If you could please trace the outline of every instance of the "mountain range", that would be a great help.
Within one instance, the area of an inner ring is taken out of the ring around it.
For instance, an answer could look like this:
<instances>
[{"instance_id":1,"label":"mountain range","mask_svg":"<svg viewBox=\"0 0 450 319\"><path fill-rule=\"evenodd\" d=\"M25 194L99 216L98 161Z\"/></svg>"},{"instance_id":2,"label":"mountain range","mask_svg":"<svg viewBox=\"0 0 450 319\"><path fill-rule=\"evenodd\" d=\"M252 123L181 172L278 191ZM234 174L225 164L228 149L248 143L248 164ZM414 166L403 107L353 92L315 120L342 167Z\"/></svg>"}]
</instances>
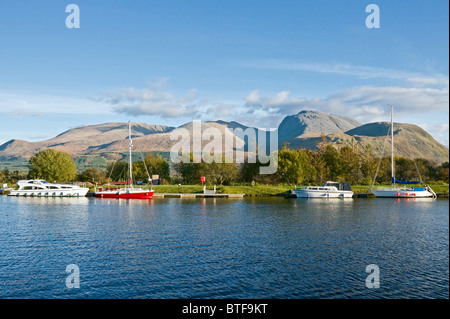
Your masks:
<instances>
[{"instance_id":1,"label":"mountain range","mask_svg":"<svg viewBox=\"0 0 450 319\"><path fill-rule=\"evenodd\" d=\"M293 148L301 147L315 149L318 143L325 139L338 147L349 144L357 144L364 148L371 147L375 154L381 156L385 148L384 156L390 155L390 140L386 141L390 123L382 122L363 124L349 117L334 115L316 111L308 111L304 110L295 115L285 117L278 127L278 144L280 148L286 142ZM127 151L128 123L119 122L85 126L68 130L51 139L35 142L13 139L0 146L0 160L15 158L27 159L39 150L51 148L67 152L75 158L80 157L102 157L108 160L112 159L114 153ZM424 130L416 125L403 123L394 123L395 155L411 158L426 158L436 163L449 162L449 149L438 142ZM132 123L132 138L134 149L143 152L169 152L177 141L170 140L170 134L177 128L161 125L152 125L144 123ZM209 128L218 130L223 134L227 131L232 132L237 128L244 130L250 127L235 122L215 121L202 122L202 131ZM249 141L234 135L236 145L248 145ZM192 132L193 122L189 122L179 127ZM204 145L210 141L203 141Z\"/></svg>"}]
</instances>

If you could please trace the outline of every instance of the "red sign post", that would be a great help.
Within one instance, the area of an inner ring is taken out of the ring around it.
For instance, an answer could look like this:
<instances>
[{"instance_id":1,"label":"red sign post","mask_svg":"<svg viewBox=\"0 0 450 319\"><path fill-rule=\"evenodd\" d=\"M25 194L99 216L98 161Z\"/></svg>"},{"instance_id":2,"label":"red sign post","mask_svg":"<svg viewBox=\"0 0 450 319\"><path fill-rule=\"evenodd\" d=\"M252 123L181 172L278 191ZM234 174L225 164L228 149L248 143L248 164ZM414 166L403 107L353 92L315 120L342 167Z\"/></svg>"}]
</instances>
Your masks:
<instances>
[{"instance_id":1,"label":"red sign post","mask_svg":"<svg viewBox=\"0 0 450 319\"><path fill-rule=\"evenodd\" d=\"M205 183L205 176L201 176L200 179L202 183L202 188L203 186L204 181Z\"/></svg>"}]
</instances>

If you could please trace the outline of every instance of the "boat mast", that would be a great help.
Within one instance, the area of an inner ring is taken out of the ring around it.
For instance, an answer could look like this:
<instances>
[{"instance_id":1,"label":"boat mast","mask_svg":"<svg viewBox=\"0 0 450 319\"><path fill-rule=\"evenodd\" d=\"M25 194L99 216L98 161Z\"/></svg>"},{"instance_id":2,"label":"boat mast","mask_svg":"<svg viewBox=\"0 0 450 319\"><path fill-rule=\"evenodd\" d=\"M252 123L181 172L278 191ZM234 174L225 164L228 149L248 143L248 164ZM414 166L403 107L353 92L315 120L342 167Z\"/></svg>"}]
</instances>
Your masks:
<instances>
[{"instance_id":1,"label":"boat mast","mask_svg":"<svg viewBox=\"0 0 450 319\"><path fill-rule=\"evenodd\" d=\"M395 182L394 165L394 142L393 123L393 105L391 105L391 183L393 188L395 186Z\"/></svg>"},{"instance_id":2,"label":"boat mast","mask_svg":"<svg viewBox=\"0 0 450 319\"><path fill-rule=\"evenodd\" d=\"M132 149L131 131L131 125L129 120L129 139L129 177L130 175L129 182L129 186L132 187L132 154L131 147Z\"/></svg>"}]
</instances>

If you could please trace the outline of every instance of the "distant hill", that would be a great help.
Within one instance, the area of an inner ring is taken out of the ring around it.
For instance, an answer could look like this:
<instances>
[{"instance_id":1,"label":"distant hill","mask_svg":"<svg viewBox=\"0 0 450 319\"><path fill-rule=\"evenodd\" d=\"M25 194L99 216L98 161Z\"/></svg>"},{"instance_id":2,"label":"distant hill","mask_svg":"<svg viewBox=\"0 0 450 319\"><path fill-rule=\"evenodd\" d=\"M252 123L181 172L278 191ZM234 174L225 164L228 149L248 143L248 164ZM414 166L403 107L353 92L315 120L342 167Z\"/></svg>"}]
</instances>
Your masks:
<instances>
[{"instance_id":1,"label":"distant hill","mask_svg":"<svg viewBox=\"0 0 450 319\"><path fill-rule=\"evenodd\" d=\"M357 127L361 125L358 121L344 116L333 115L316 111L301 111L296 115L288 116L283 119L278 128L278 133L280 141L289 141L289 140L301 137L318 137L324 134L326 135L346 131Z\"/></svg>"},{"instance_id":2,"label":"distant hill","mask_svg":"<svg viewBox=\"0 0 450 319\"><path fill-rule=\"evenodd\" d=\"M29 157L41 149L52 148L63 151L75 156L80 154L91 153L102 151L117 151L116 144L128 137L128 123L115 122L96 125L92 125L71 129L62 133L51 139L37 142L28 142L20 140L12 140L0 146L0 156L14 156ZM144 123L133 123L133 137L140 137L155 134L163 134L175 129L172 127L157 125L151 125Z\"/></svg>"},{"instance_id":3,"label":"distant hill","mask_svg":"<svg viewBox=\"0 0 450 319\"><path fill-rule=\"evenodd\" d=\"M75 128L62 133L55 137L44 141L30 142L19 140L11 140L0 146L0 158L6 159L19 158L28 158L37 152L48 148L52 148L69 153L74 157L87 156L95 156L99 155L109 160L117 158L111 154L121 152L128 152L128 123L114 122ZM170 140L171 133L178 128L158 125L151 125L144 123L131 123L132 129L133 152L159 152L164 153L170 152L172 148L179 140ZM214 121L201 123L201 130L212 133L217 132L224 136L226 130L230 131L239 128L243 130L249 128L236 122ZM240 147L243 146L245 151L247 143L241 137L233 136L233 140L236 146ZM192 121L178 127L189 131L192 137L193 123ZM209 140L202 140L202 146L208 144Z\"/></svg>"},{"instance_id":4,"label":"distant hill","mask_svg":"<svg viewBox=\"0 0 450 319\"><path fill-rule=\"evenodd\" d=\"M315 111L302 111L297 114L285 117L278 127L279 148L287 141L292 148L302 147L314 149L324 138L338 147L353 143L365 148L369 145L374 150L375 154L382 155L383 149L390 123L381 122L362 125L357 121L347 117L328 114ZM45 141L31 142L13 139L0 146L0 169L2 169L2 163L18 161L22 162L40 150L51 148L67 152L80 162L90 163L84 159L91 157L97 158L96 162L103 162L97 159L100 157L107 161L114 159L117 152L127 152L128 123L120 122L114 122L87 126L71 129ZM395 155L416 158L420 157L429 159L438 163L449 161L449 152L448 148L434 140L431 135L416 125L401 123L394 123ZM177 128L160 125L152 125L144 123L132 123L133 152L157 152L167 154L178 140L170 141L170 134ZM216 121L202 122L202 132L209 128L209 132L219 131L223 136L226 130L231 131L237 128L244 130L250 128L237 122ZM258 142L256 138L253 142L234 135L235 146L244 146L246 152L250 143ZM186 129L192 133L193 122L189 122L179 127ZM385 155L389 154L389 147L385 151ZM210 141L202 141L203 146ZM390 138L386 143L390 146Z\"/></svg>"},{"instance_id":5,"label":"distant hill","mask_svg":"<svg viewBox=\"0 0 450 319\"><path fill-rule=\"evenodd\" d=\"M358 145L364 149L371 148L376 155L381 156L390 156L391 141L389 132L391 123L385 122L377 122L359 126L344 132L339 132L331 134L323 135L323 137L307 137L301 136L297 138L289 140L291 147L295 148L300 147L313 149L317 147L317 143L322 142L324 138L339 148L345 145ZM431 135L417 125L402 123L394 123L394 155L410 158L424 158L436 163L449 162L449 149L435 140Z\"/></svg>"}]
</instances>

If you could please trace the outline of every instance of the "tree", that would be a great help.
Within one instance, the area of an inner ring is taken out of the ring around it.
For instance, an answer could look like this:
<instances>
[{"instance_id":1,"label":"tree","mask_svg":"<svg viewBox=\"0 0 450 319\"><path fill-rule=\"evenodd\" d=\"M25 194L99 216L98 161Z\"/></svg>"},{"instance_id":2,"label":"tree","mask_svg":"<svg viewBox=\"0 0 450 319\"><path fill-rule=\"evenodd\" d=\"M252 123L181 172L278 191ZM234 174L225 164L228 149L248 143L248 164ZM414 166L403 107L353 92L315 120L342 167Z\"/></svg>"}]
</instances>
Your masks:
<instances>
[{"instance_id":1,"label":"tree","mask_svg":"<svg viewBox=\"0 0 450 319\"><path fill-rule=\"evenodd\" d=\"M1 171L0 172L0 182L5 183L3 182L7 182L8 177L9 173L6 169Z\"/></svg>"},{"instance_id":2,"label":"tree","mask_svg":"<svg viewBox=\"0 0 450 319\"><path fill-rule=\"evenodd\" d=\"M250 163L246 160L240 167L239 173L240 181L243 182L247 182L258 181L260 176L260 169L261 163L257 161L255 162L257 163Z\"/></svg>"},{"instance_id":3,"label":"tree","mask_svg":"<svg viewBox=\"0 0 450 319\"><path fill-rule=\"evenodd\" d=\"M338 177L342 174L343 170L343 160L341 155L337 149L331 144L328 144L325 149L323 153L321 155L324 160L329 171L328 178L334 180L338 181Z\"/></svg>"},{"instance_id":4,"label":"tree","mask_svg":"<svg viewBox=\"0 0 450 319\"><path fill-rule=\"evenodd\" d=\"M303 150L308 154L311 160L310 164L311 164L315 171L315 176L312 177L311 182L313 182L316 184L323 184L328 178L328 174L329 170L324 159L322 157L320 151L315 151L307 149Z\"/></svg>"},{"instance_id":5,"label":"tree","mask_svg":"<svg viewBox=\"0 0 450 319\"><path fill-rule=\"evenodd\" d=\"M237 179L238 173L237 167L235 163L226 163L224 155L222 157L222 161L218 163L214 162L210 163L207 163L203 161L200 163L193 163L193 155L191 152L190 157L190 161L186 163L181 162L174 165L174 169L181 177L184 182L189 184L196 183L200 182L200 176L205 176L208 183L213 184L229 184Z\"/></svg>"},{"instance_id":6,"label":"tree","mask_svg":"<svg viewBox=\"0 0 450 319\"><path fill-rule=\"evenodd\" d=\"M78 175L78 180L82 182L86 182L97 183L103 184L105 182L106 178L106 173L101 171L100 170L100 169L96 167L92 168L90 167Z\"/></svg>"},{"instance_id":7,"label":"tree","mask_svg":"<svg viewBox=\"0 0 450 319\"><path fill-rule=\"evenodd\" d=\"M352 184L363 183L363 174L361 169L362 163L361 163L363 158L361 153L356 150L353 143L350 145L346 145L341 148L339 152L342 159L342 169L340 177L341 180L348 182Z\"/></svg>"},{"instance_id":8,"label":"tree","mask_svg":"<svg viewBox=\"0 0 450 319\"><path fill-rule=\"evenodd\" d=\"M188 163L182 162L176 163L173 167L175 168L174 169L181 178L183 182L189 184L194 183L199 180L195 179L201 175L198 173L199 165L198 163L193 163L193 155L194 154L190 153L190 159Z\"/></svg>"},{"instance_id":9,"label":"tree","mask_svg":"<svg viewBox=\"0 0 450 319\"><path fill-rule=\"evenodd\" d=\"M214 162L210 163L206 163L202 161L199 165L198 172L198 181L201 176L205 176L208 183L213 184L218 184L222 185L225 184L229 184L237 179L238 171L237 167L235 163L225 163L225 156L222 156L222 161L218 163Z\"/></svg>"},{"instance_id":10,"label":"tree","mask_svg":"<svg viewBox=\"0 0 450 319\"><path fill-rule=\"evenodd\" d=\"M40 151L32 156L29 161L30 167L29 177L35 179L42 179L52 181L66 182L75 180L77 176L76 166L73 160L69 154L64 152L50 149Z\"/></svg>"},{"instance_id":11,"label":"tree","mask_svg":"<svg viewBox=\"0 0 450 319\"><path fill-rule=\"evenodd\" d=\"M309 182L313 180L316 173L315 168L311 164L311 159L307 151L301 150L294 150L288 149L288 145L285 144L282 149L278 153L278 167L276 175L279 181L290 184L300 184L305 182Z\"/></svg>"},{"instance_id":12,"label":"tree","mask_svg":"<svg viewBox=\"0 0 450 319\"><path fill-rule=\"evenodd\" d=\"M162 178L169 178L170 176L170 170L169 163L159 154L157 154L155 158L154 154L148 153L145 159L145 162L149 172L149 174L154 175L159 175L161 179Z\"/></svg>"},{"instance_id":13,"label":"tree","mask_svg":"<svg viewBox=\"0 0 450 319\"><path fill-rule=\"evenodd\" d=\"M376 171L378 166L378 162L380 161L374 154L374 152L371 146L367 145L365 148L365 152L363 155L361 152L361 170L363 177L363 184L370 185L373 183L373 179L375 176Z\"/></svg>"},{"instance_id":14,"label":"tree","mask_svg":"<svg viewBox=\"0 0 450 319\"><path fill-rule=\"evenodd\" d=\"M124 161L116 161L118 162L113 162L108 164L106 170L106 178L107 178L113 181L123 181L127 180L129 174L128 173L128 163Z\"/></svg>"},{"instance_id":15,"label":"tree","mask_svg":"<svg viewBox=\"0 0 450 319\"><path fill-rule=\"evenodd\" d=\"M286 183L290 184L301 183L301 177L302 173L301 166L299 158L299 154L294 150L287 149L287 145L284 145L282 149L278 153L278 161L277 176L280 181Z\"/></svg>"},{"instance_id":16,"label":"tree","mask_svg":"<svg viewBox=\"0 0 450 319\"><path fill-rule=\"evenodd\" d=\"M442 163L440 167L437 168L437 176L436 178L447 183L449 183L449 162L444 162L446 163Z\"/></svg>"}]
</instances>

